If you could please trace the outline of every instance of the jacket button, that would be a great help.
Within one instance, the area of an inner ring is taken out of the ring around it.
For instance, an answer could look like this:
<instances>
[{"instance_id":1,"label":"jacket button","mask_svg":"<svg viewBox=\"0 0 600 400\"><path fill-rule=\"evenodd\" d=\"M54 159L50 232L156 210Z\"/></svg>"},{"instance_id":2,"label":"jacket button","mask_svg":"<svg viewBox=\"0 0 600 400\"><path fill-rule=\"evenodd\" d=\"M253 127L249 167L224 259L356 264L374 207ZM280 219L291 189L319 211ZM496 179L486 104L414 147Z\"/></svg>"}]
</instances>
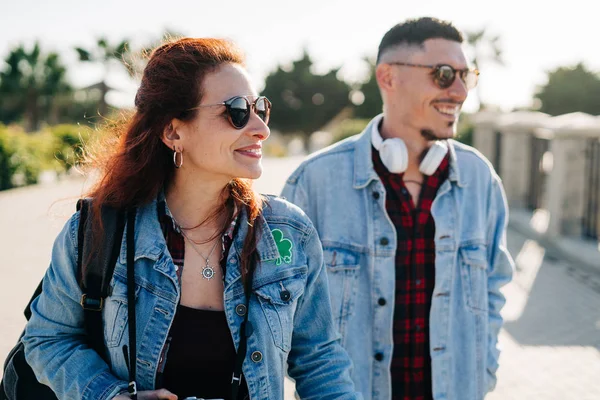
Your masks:
<instances>
[{"instance_id":1,"label":"jacket button","mask_svg":"<svg viewBox=\"0 0 600 400\"><path fill-rule=\"evenodd\" d=\"M389 243L389 239L386 237L384 237L380 239L380 244L384 246L388 245Z\"/></svg>"},{"instance_id":2,"label":"jacket button","mask_svg":"<svg viewBox=\"0 0 600 400\"><path fill-rule=\"evenodd\" d=\"M235 309L236 314L240 316L245 316L247 309L245 305L244 304L240 304L236 306Z\"/></svg>"},{"instance_id":3,"label":"jacket button","mask_svg":"<svg viewBox=\"0 0 600 400\"><path fill-rule=\"evenodd\" d=\"M379 298L378 300L378 304L381 306L387 305L385 304L387 303L385 298Z\"/></svg>"},{"instance_id":4,"label":"jacket button","mask_svg":"<svg viewBox=\"0 0 600 400\"><path fill-rule=\"evenodd\" d=\"M382 361L384 357L383 353L376 353L375 356L375 360L380 361Z\"/></svg>"},{"instance_id":5,"label":"jacket button","mask_svg":"<svg viewBox=\"0 0 600 400\"><path fill-rule=\"evenodd\" d=\"M380 193L376 191L372 193L372 195L375 200L379 199L380 197Z\"/></svg>"},{"instance_id":6,"label":"jacket button","mask_svg":"<svg viewBox=\"0 0 600 400\"><path fill-rule=\"evenodd\" d=\"M261 361L262 361L263 356L261 352L260 351L256 351L252 353L251 358L253 362L257 363Z\"/></svg>"},{"instance_id":7,"label":"jacket button","mask_svg":"<svg viewBox=\"0 0 600 400\"><path fill-rule=\"evenodd\" d=\"M409 194L408 190L404 187L401 189L401 193L405 196L408 196Z\"/></svg>"},{"instance_id":8,"label":"jacket button","mask_svg":"<svg viewBox=\"0 0 600 400\"><path fill-rule=\"evenodd\" d=\"M282 292L281 290L280 296L281 300L286 302L290 300L291 296L290 292L287 290L283 290Z\"/></svg>"}]
</instances>

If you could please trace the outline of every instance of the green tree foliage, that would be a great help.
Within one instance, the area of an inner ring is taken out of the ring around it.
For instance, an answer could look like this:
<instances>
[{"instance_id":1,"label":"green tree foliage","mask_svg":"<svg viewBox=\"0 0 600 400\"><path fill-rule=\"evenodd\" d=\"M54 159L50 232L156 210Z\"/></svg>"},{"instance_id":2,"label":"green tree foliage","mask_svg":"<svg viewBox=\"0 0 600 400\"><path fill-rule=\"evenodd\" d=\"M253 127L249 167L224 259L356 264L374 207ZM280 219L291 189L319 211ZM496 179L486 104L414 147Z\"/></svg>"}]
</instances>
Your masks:
<instances>
[{"instance_id":1,"label":"green tree foliage","mask_svg":"<svg viewBox=\"0 0 600 400\"><path fill-rule=\"evenodd\" d=\"M364 97L363 103L356 106L354 112L354 117L359 118L370 119L382 112L383 108L383 104L376 78L375 71L376 67L375 60L367 58L363 60L369 64L369 77L367 81L360 85L359 89L362 93Z\"/></svg>"},{"instance_id":2,"label":"green tree foliage","mask_svg":"<svg viewBox=\"0 0 600 400\"><path fill-rule=\"evenodd\" d=\"M110 89L107 83L107 79L111 72L113 64L119 65L124 68L131 74L129 64L124 57L128 51L128 40L126 39L114 44L110 44L106 38L102 37L97 40L95 47L91 49L86 49L79 47L74 48L78 54L80 61L101 64L104 69L104 75L102 79L97 85L101 92L100 99L98 106L98 113L102 116L106 116L108 109L108 105L106 102L106 95Z\"/></svg>"},{"instance_id":3,"label":"green tree foliage","mask_svg":"<svg viewBox=\"0 0 600 400\"><path fill-rule=\"evenodd\" d=\"M36 183L41 172L47 170L53 170L60 174L66 172L71 168L80 164L83 157L83 146L92 140L98 139L97 134L90 128L78 125L60 125L44 128L43 130L31 133L25 133L21 127L14 125L7 127L0 123L0 191L17 186Z\"/></svg>"},{"instance_id":4,"label":"green tree foliage","mask_svg":"<svg viewBox=\"0 0 600 400\"><path fill-rule=\"evenodd\" d=\"M471 61L474 67L481 71L481 65L489 62L504 65L503 52L500 42L501 42L500 36L496 35L490 35L485 28L478 30L465 32L466 42L472 51L472 57ZM481 96L481 86L479 83L476 89L477 97L480 104L480 109L485 109L486 107Z\"/></svg>"},{"instance_id":5,"label":"green tree foliage","mask_svg":"<svg viewBox=\"0 0 600 400\"><path fill-rule=\"evenodd\" d=\"M51 150L52 158L57 162L60 167L60 171L67 171L71 168L80 164L83 159L84 153L84 145L91 139L93 132L91 128L78 125L61 124L52 127L47 130L52 138L52 144L53 146Z\"/></svg>"},{"instance_id":6,"label":"green tree foliage","mask_svg":"<svg viewBox=\"0 0 600 400\"><path fill-rule=\"evenodd\" d=\"M347 119L338 124L332 132L334 142L340 141L357 134L361 133L368 124L371 118L361 119L355 118L353 119Z\"/></svg>"},{"instance_id":7,"label":"green tree foliage","mask_svg":"<svg viewBox=\"0 0 600 400\"><path fill-rule=\"evenodd\" d=\"M588 70L581 62L573 67L561 67L548 73L548 82L544 86L539 88L535 96L541 103L540 111L553 115L559 115L578 111L595 115L600 115L600 77L595 73Z\"/></svg>"},{"instance_id":8,"label":"green tree foliage","mask_svg":"<svg viewBox=\"0 0 600 400\"><path fill-rule=\"evenodd\" d=\"M266 78L263 94L269 98L273 104L273 109L270 126L284 133L301 133L308 135L318 130L324 126L346 107L350 104L349 98L350 88L348 84L337 78L338 69L331 70L326 75L316 75L311 72L312 62L306 51L302 58L294 62L292 67L289 71L279 67Z\"/></svg>"},{"instance_id":9,"label":"green tree foliage","mask_svg":"<svg viewBox=\"0 0 600 400\"><path fill-rule=\"evenodd\" d=\"M41 120L48 117L56 112L56 106L55 99L72 91L66 80L66 68L62 65L59 55L55 53L43 54L38 43L29 51L22 45L12 50L4 61L4 67L0 73L0 121L7 123L24 120L26 131L33 131L38 129Z\"/></svg>"},{"instance_id":10,"label":"green tree foliage","mask_svg":"<svg viewBox=\"0 0 600 400\"><path fill-rule=\"evenodd\" d=\"M474 126L471 120L471 115L463 112L460 117L458 124L456 137L454 138L458 141L471 146L473 145L473 138Z\"/></svg>"}]
</instances>

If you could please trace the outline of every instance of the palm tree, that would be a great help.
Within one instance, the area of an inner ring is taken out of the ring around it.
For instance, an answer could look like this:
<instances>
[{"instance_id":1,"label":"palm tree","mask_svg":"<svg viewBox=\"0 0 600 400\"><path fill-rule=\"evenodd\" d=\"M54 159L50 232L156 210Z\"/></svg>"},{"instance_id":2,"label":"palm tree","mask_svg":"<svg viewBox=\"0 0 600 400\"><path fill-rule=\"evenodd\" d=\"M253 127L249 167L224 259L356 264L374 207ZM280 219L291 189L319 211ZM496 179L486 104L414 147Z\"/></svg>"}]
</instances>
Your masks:
<instances>
[{"instance_id":1,"label":"palm tree","mask_svg":"<svg viewBox=\"0 0 600 400\"><path fill-rule=\"evenodd\" d=\"M112 65L116 64L127 67L127 64L124 60L124 56L128 51L128 41L124 40L114 45L109 44L106 38L102 37L97 40L95 49L88 50L80 47L75 48L79 56L79 60L83 62L99 63L103 65L104 73L102 80L93 86L99 87L101 93L98 111L100 115L106 116L108 110L108 106L106 102L106 95L110 89L107 83L107 79L111 71Z\"/></svg>"},{"instance_id":2,"label":"palm tree","mask_svg":"<svg viewBox=\"0 0 600 400\"><path fill-rule=\"evenodd\" d=\"M0 96L2 100L2 118L4 122L11 122L23 117L25 124L25 129L30 132L38 129L42 117L47 118L53 106L53 100L55 96L70 92L71 88L66 81L66 68L62 65L58 53L43 54L37 41L32 50L28 52L22 44L11 51L5 61L7 66L4 71L0 72Z\"/></svg>"},{"instance_id":3,"label":"palm tree","mask_svg":"<svg viewBox=\"0 0 600 400\"><path fill-rule=\"evenodd\" d=\"M492 36L487 33L485 28L478 30L466 32L467 44L471 47L473 55L472 63L476 69L480 69L480 64L482 63L493 62L503 66L504 64L500 42L500 36L496 35ZM478 85L476 89L477 97L480 104L480 110L485 108L481 95L481 85Z\"/></svg>"}]
</instances>

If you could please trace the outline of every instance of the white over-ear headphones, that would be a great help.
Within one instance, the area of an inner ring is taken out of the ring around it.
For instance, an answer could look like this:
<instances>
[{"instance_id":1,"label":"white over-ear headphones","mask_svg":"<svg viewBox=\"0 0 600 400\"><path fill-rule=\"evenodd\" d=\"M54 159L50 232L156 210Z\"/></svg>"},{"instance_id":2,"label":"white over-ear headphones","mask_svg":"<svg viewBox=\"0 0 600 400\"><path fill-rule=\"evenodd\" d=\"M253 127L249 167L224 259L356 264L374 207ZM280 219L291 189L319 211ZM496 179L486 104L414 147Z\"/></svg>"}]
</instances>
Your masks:
<instances>
[{"instance_id":1,"label":"white over-ear headphones","mask_svg":"<svg viewBox=\"0 0 600 400\"><path fill-rule=\"evenodd\" d=\"M398 138L392 138L383 140L379 132L379 124L382 118L377 119L379 120L373 121L371 133L371 140L375 149L379 151L382 162L391 173L404 173L408 167L408 151L406 145L402 139ZM445 141L435 141L426 154L419 167L420 172L429 176L434 174L445 157L448 151L448 147Z\"/></svg>"}]
</instances>

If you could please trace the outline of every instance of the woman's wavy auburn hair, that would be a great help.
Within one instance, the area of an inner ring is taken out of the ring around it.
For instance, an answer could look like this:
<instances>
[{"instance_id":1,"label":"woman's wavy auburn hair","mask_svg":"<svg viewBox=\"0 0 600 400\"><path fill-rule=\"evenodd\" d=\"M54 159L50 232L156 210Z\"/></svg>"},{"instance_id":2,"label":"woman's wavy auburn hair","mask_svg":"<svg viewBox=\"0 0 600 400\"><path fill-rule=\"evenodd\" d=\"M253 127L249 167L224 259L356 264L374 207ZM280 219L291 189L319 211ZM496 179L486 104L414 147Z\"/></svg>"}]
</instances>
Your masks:
<instances>
[{"instance_id":1,"label":"woman's wavy auburn hair","mask_svg":"<svg viewBox=\"0 0 600 400\"><path fill-rule=\"evenodd\" d=\"M203 82L205 77L223 64L235 64L244 65L244 55L232 42L220 39L181 38L161 45L151 53L135 98L135 111L106 125L107 133L101 142L87 149L85 163L100 171L100 179L88 194L93 200L92 211L95 235L102 232L100 210L104 205L124 210L149 203L157 197L160 190L168 186L174 175L173 152L162 142L161 137L168 124L175 118L188 122L195 117L197 110L189 110L199 104L203 96ZM250 222L248 234L245 239L241 259L243 277L254 266L257 237L257 218L262 212L263 200L252 188L250 179L234 179L224 188L223 201L212 217L224 212L228 214L220 233L224 233L234 217L234 210L246 210Z\"/></svg>"}]
</instances>

